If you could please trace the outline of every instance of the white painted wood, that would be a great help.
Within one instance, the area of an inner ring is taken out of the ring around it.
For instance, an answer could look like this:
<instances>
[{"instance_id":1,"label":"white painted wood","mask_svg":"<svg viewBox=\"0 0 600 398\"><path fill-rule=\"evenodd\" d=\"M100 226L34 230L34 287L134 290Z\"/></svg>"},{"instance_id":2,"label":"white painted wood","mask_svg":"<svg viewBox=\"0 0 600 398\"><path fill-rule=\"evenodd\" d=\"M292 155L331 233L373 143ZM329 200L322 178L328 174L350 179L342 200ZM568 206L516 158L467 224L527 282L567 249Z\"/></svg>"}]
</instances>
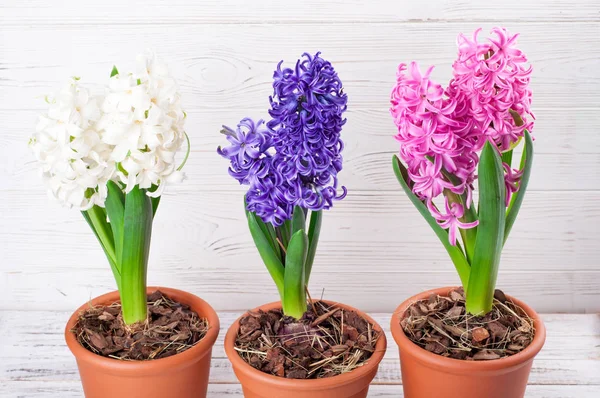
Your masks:
<instances>
[{"instance_id":1,"label":"white painted wood","mask_svg":"<svg viewBox=\"0 0 600 398\"><path fill-rule=\"evenodd\" d=\"M0 101L0 109L15 109L44 108L43 95L56 90L58 83L73 75L82 77L83 81L97 84L105 82L114 63L122 70L131 70L134 60L133 48L154 48L169 62L181 85L187 109L236 109L240 108L267 109L273 70L281 58L293 65L302 52L320 51L335 64L349 97L349 108L354 109L389 109L389 97L398 64L416 59L423 66L438 64L433 77L446 83L451 75L451 63L456 55L455 37L461 32L469 34L479 27L489 31L496 23L467 22L393 23L356 24L343 22L334 24L314 23L293 24L189 24L67 25L3 26L2 55L9 61L8 68L0 70L0 88L4 94ZM549 24L545 22L522 22L506 23L507 28L521 33L520 46L528 55L535 68L531 87L535 91L534 108L599 107L600 101L595 89L600 82L597 71L600 63L600 49L592 32L600 31L598 23L591 21L563 24ZM390 119L375 122L392 126Z\"/></svg>"},{"instance_id":2,"label":"white painted wood","mask_svg":"<svg viewBox=\"0 0 600 398\"><path fill-rule=\"evenodd\" d=\"M342 21L351 21L356 23L377 22L413 22L481 20L494 22L523 21L550 21L554 22L579 21L600 21L600 15L595 0L580 1L568 7L560 0L525 1L513 0L504 0L500 2L491 2L483 0L430 0L425 4L417 2L382 0L363 1L355 0L348 1L340 0L327 1L311 0L299 2L281 2L266 0L233 0L192 2L188 0L169 1L168 6L159 0L142 1L96 0L83 2L72 0L62 1L62 8L42 0L31 0L26 3L10 2L1 6L0 21L11 24L29 23L44 24L92 24L167 23L189 24L194 23L217 23L224 24L316 22L338 23Z\"/></svg>"},{"instance_id":3,"label":"white painted wood","mask_svg":"<svg viewBox=\"0 0 600 398\"><path fill-rule=\"evenodd\" d=\"M0 352L2 356L0 363L0 397L38 397L53 396L70 397L81 396L76 365L63 340L63 328L69 313L65 312L43 311L0 311ZM552 314L543 316L548 334L546 345L535 360L529 382L527 397L594 397L592 393L600 388L600 317L596 315L565 315ZM240 313L222 312L218 314L223 328L213 350L213 359L211 367L211 382L209 397L243 396L223 349L223 340L226 330ZM397 348L389 332L390 314L377 313L372 315L388 335L388 349L372 386L369 397L399 396L402 392Z\"/></svg>"},{"instance_id":4,"label":"white painted wood","mask_svg":"<svg viewBox=\"0 0 600 398\"><path fill-rule=\"evenodd\" d=\"M19 382L8 382L0 387L7 391L6 395L0 395L0 397L13 398L46 398L50 397L73 398L80 398L84 395L78 381L56 382L46 382L34 383L17 381ZM598 386L572 385L531 385L527 387L526 398L595 398L598 393ZM209 384L207 398L243 398L242 387L237 384ZM400 398L404 397L402 387L398 385L383 385L372 385L369 390L368 398Z\"/></svg>"},{"instance_id":5,"label":"white painted wood","mask_svg":"<svg viewBox=\"0 0 600 398\"><path fill-rule=\"evenodd\" d=\"M600 190L600 140L597 133L600 128L600 112L594 109L544 109L536 113L539 121L535 129L536 145L535 165L528 189L537 191ZM399 191L399 186L390 167L392 155L399 149L394 137L395 129L386 107L380 110L349 111L347 115L348 122L343 131L344 149L344 168L340 175L340 181L351 191ZM237 183L227 175L228 163L215 152L218 145L226 145L226 140L219 132L223 124L234 126L246 115L264 116L264 111L223 109L211 111L205 110L188 112L187 132L190 136L192 152L185 170L190 178L177 189L200 191L239 191ZM0 111L0 120L5 120L0 150L5 171L14 177L9 190L19 192L28 191L40 193L44 189L41 185L37 166L26 144L28 136L23 129L24 123L28 126L35 124L40 111L18 111L15 118L15 111Z\"/></svg>"},{"instance_id":6,"label":"white painted wood","mask_svg":"<svg viewBox=\"0 0 600 398\"><path fill-rule=\"evenodd\" d=\"M218 132L222 123L233 125L245 115L266 116L272 71L279 58L291 63L303 52L320 50L336 65L350 99L343 136L346 144L344 171L339 175L350 195L327 214L311 290L370 311L392 311L402 299L426 288L459 283L451 264L438 241L400 190L390 167L391 154L397 150L388 102L397 64L415 59L423 65L438 64L434 77L445 82L450 76L450 64L456 53L454 43L457 33L500 25L521 33L520 42L534 64L534 108L537 118L535 167L524 206L503 256L498 286L543 311L584 312L600 311L600 134L600 45L600 2L583 0L570 5L561 0L509 0L498 2L467 0L433 0L428 2L377 0L367 2L352 0L286 2L265 0L243 1L139 0L67 1L59 2L4 0L0 5L0 274L0 291L5 292L0 309L32 310L45 309L71 310L87 299L113 289L114 283L100 249L78 212L65 210L47 199L26 144L38 112L44 108L43 96L56 90L69 76L77 75L97 89L115 63L125 70L133 64L134 52L153 47L167 61L180 81L189 118L187 126L192 142L192 153L186 169L188 180L166 192L154 230L149 282L186 289L204 297L218 310L240 310L276 299L276 292L251 242L240 206L242 191L226 173L226 162L215 154L215 147L224 141Z\"/></svg>"}]
</instances>

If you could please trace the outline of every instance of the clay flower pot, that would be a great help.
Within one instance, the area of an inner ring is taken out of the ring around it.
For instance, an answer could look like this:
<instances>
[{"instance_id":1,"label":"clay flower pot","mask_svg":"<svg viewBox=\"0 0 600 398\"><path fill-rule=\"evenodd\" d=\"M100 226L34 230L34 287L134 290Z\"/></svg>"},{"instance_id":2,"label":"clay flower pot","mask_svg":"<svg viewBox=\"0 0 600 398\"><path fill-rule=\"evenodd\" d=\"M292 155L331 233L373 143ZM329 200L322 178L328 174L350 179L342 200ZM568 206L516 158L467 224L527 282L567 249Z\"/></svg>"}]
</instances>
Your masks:
<instances>
[{"instance_id":1,"label":"clay flower pot","mask_svg":"<svg viewBox=\"0 0 600 398\"><path fill-rule=\"evenodd\" d=\"M119 293L115 291L98 297L80 307L70 318L65 328L65 338L69 348L76 358L86 398L129 397L160 398L195 398L206 397L212 349L219 332L219 319L212 307L203 300L189 293L179 290L160 287L148 287L148 294L158 289L174 300L187 305L200 316L208 320L209 330L202 340L188 350L170 357L147 361L123 361L105 357L95 354L81 346L71 331L75 326L79 313L92 305L107 305L119 300Z\"/></svg>"},{"instance_id":2,"label":"clay flower pot","mask_svg":"<svg viewBox=\"0 0 600 398\"><path fill-rule=\"evenodd\" d=\"M406 336L401 326L400 321L408 307L416 301L426 299L433 293L446 297L454 287L446 287L423 292L412 297L401 304L393 314L391 322L391 331L394 339L399 347L404 398L429 398L433 397L460 398L523 398L533 360L544 344L546 332L542 321L534 310L522 302L509 296L506 297L522 308L534 321L535 335L531 344L522 351L509 357L486 361L466 361L443 357L429 352L415 344Z\"/></svg>"},{"instance_id":3,"label":"clay flower pot","mask_svg":"<svg viewBox=\"0 0 600 398\"><path fill-rule=\"evenodd\" d=\"M350 372L329 378L304 380L279 377L259 371L251 366L242 359L234 348L239 328L239 317L230 327L225 338L225 351L242 386L245 398L272 398L276 397L297 398L366 398L370 383L377 373L378 367L386 351L386 338L378 324L366 314L349 306L329 301L323 301L329 305L336 305L342 309L354 311L374 325L374 330L381 332L380 336L376 344L376 350L366 363ZM274 302L258 307L252 311L268 311L272 309L281 308L281 302Z\"/></svg>"}]
</instances>

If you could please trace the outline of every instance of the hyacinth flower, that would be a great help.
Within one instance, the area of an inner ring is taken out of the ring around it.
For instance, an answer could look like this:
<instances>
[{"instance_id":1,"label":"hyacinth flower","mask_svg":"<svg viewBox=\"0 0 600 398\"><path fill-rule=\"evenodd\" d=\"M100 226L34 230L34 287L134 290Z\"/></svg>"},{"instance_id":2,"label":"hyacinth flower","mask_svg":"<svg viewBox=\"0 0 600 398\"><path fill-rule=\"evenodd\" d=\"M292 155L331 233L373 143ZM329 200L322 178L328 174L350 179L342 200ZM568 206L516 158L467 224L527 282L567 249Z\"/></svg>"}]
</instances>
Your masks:
<instances>
[{"instance_id":1,"label":"hyacinth flower","mask_svg":"<svg viewBox=\"0 0 600 398\"><path fill-rule=\"evenodd\" d=\"M527 188L533 157L533 142L530 134L534 118L531 109L532 92L529 86L532 69L524 53L516 47L517 35L512 35L503 28L494 28L490 38L483 42L478 41L479 28L470 39L462 34L458 38L458 56L452 65L453 77L446 88L431 79L432 67L422 73L416 63L399 65L396 84L391 93L391 113L398 130L395 138L400 144L400 151L393 159L393 168L400 184L412 202L434 231L451 257L466 293L466 308L469 313L481 315L489 312L492 307L501 252L516 219ZM513 151L523 141L524 148L518 169L513 169ZM473 193L477 179L479 193L478 204L473 203Z\"/></svg>"},{"instance_id":2,"label":"hyacinth flower","mask_svg":"<svg viewBox=\"0 0 600 398\"><path fill-rule=\"evenodd\" d=\"M47 99L49 111L40 117L35 133L30 141L30 146L39 163L50 194L68 207L79 209L100 243L107 257L119 291L124 323L130 325L147 320L146 277L153 219L166 185L184 180L182 169L189 153L189 141L184 130L185 114L181 107L177 84L169 74L166 65L153 55L138 55L136 73L121 74L114 66L105 93L96 97L80 84L79 78L73 78L55 98ZM187 140L188 150L182 163L177 165L174 156Z\"/></svg>"},{"instance_id":3,"label":"hyacinth flower","mask_svg":"<svg viewBox=\"0 0 600 398\"><path fill-rule=\"evenodd\" d=\"M342 168L342 154L343 144L340 138L341 129L346 120L341 116L346 109L347 97L343 90L341 81L331 64L317 53L313 56L306 54L296 63L295 68L282 68L282 60L273 75L273 94L270 99L269 121L244 118L235 129L224 126L222 131L230 145L218 148L217 152L230 161L229 174L241 184L248 186L244 202L249 229L259 253L278 289L285 315L300 319L307 309L307 289L319 239L323 211L331 208L334 202L346 197L346 188L338 185L338 174Z\"/></svg>"}]
</instances>

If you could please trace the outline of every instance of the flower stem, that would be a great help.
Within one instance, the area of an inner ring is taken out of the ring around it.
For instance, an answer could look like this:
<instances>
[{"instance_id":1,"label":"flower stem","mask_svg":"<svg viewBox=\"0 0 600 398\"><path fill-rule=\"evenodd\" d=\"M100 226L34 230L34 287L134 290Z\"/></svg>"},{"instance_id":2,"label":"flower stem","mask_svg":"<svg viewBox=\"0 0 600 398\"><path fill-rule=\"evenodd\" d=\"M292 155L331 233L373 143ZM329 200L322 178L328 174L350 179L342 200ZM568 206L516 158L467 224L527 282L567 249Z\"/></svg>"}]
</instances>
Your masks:
<instances>
[{"instance_id":1,"label":"flower stem","mask_svg":"<svg viewBox=\"0 0 600 398\"><path fill-rule=\"evenodd\" d=\"M305 280L305 275L306 261L308 249L308 238L304 230L301 229L293 234L288 245L285 263L284 286L284 293L282 303L284 314L299 319L303 316L306 311L307 307Z\"/></svg>"},{"instance_id":2,"label":"flower stem","mask_svg":"<svg viewBox=\"0 0 600 398\"><path fill-rule=\"evenodd\" d=\"M484 315L492 309L493 299L504 236L506 218L504 172L499 153L488 141L483 148L478 169L480 194L479 199L479 223L475 246L475 250L468 283L466 302L466 309L468 313L475 315Z\"/></svg>"},{"instance_id":3,"label":"flower stem","mask_svg":"<svg viewBox=\"0 0 600 398\"><path fill-rule=\"evenodd\" d=\"M125 196L124 221L124 238L121 269L121 288L120 292L124 322L129 325L146 320L147 316L146 279L148 258L151 238L152 222L153 214L151 201L145 191L136 186Z\"/></svg>"}]
</instances>

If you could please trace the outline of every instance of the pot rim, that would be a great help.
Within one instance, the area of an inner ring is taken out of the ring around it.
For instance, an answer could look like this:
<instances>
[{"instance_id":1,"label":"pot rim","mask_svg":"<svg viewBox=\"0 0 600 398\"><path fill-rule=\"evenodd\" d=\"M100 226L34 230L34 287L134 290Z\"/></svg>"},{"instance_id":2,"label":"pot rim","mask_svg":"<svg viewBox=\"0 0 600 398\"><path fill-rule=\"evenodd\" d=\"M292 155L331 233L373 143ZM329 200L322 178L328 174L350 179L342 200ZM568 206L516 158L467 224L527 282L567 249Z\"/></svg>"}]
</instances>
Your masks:
<instances>
[{"instance_id":1,"label":"pot rim","mask_svg":"<svg viewBox=\"0 0 600 398\"><path fill-rule=\"evenodd\" d=\"M209 328L205 336L192 347L185 351L169 357L145 361L127 361L101 356L90 351L81 345L71 331L77 321L79 314L91 305L99 305L117 301L120 297L118 291L113 291L97 297L79 307L70 317L66 325L64 334L68 347L78 361L86 362L107 372L128 377L142 377L152 374L181 369L197 361L210 353L219 333L220 327L219 319L216 312L207 302L192 294L181 290L156 286L147 286L147 293L159 290L177 301L190 306L198 315L207 319Z\"/></svg>"},{"instance_id":2,"label":"pot rim","mask_svg":"<svg viewBox=\"0 0 600 398\"><path fill-rule=\"evenodd\" d=\"M262 383L269 384L270 386L283 388L298 387L311 390L327 389L332 387L332 385L338 386L348 384L357 380L365 376L377 368L384 356L387 348L387 343L386 336L380 325L371 318L368 314L348 305L328 300L313 300L314 302L319 301L325 302L329 305L336 305L343 309L355 311L371 323L376 331L380 332L380 336L376 344L374 352L364 365L346 373L327 378L317 379L289 379L265 373L252 367L242 359L234 348L236 335L239 329L239 322L241 318L251 311L256 311L261 310L266 311L278 308L283 308L280 301L265 304L246 312L236 319L229 328L225 337L224 343L226 354L236 372L240 371L248 375Z\"/></svg>"},{"instance_id":3,"label":"pot rim","mask_svg":"<svg viewBox=\"0 0 600 398\"><path fill-rule=\"evenodd\" d=\"M422 292L411 297L398 306L392 315L391 322L391 333L401 352L404 351L426 365L433 368L442 368L446 371L456 373L496 371L521 366L532 360L543 347L546 336L546 330L543 322L537 313L528 305L512 296L506 295L508 299L523 309L529 317L533 319L535 331L534 338L530 344L523 351L511 356L493 360L483 361L468 361L445 357L427 351L410 340L405 334L400 324L399 320L411 304L420 300L426 299L432 294L443 296L448 295L450 291L459 287L443 287Z\"/></svg>"}]
</instances>

